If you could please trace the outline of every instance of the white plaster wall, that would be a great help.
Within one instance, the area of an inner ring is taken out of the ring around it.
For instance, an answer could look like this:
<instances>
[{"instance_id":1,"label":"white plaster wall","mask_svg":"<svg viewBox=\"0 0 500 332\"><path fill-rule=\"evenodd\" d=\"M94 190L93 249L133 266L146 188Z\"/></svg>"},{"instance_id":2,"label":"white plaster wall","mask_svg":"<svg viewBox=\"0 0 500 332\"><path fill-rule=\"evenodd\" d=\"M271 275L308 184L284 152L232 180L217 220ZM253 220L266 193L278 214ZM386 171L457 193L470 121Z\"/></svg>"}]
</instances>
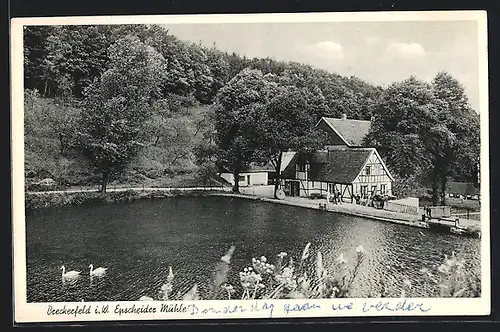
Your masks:
<instances>
[{"instance_id":1,"label":"white plaster wall","mask_svg":"<svg viewBox=\"0 0 500 332\"><path fill-rule=\"evenodd\" d=\"M257 172L253 173L240 173L240 177L245 177L240 181L239 182L239 186L243 187L247 186L262 185L267 185L268 183L268 173L266 172ZM232 173L221 173L221 177L227 181L232 185L234 185L234 177ZM250 184L248 184L247 179L249 175L250 177Z\"/></svg>"}]
</instances>

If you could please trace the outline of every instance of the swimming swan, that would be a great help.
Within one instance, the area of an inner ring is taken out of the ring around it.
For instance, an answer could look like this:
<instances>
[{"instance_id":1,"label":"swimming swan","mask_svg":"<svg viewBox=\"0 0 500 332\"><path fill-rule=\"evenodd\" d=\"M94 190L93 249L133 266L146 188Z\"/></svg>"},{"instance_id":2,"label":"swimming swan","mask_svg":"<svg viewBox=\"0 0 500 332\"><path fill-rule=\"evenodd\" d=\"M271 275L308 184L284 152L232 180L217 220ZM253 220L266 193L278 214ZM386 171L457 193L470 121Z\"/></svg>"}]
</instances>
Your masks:
<instances>
[{"instance_id":1,"label":"swimming swan","mask_svg":"<svg viewBox=\"0 0 500 332\"><path fill-rule=\"evenodd\" d=\"M79 276L81 272L79 271L71 271L65 272L65 267L64 265L59 269L62 269L62 278L65 279L70 279L75 278Z\"/></svg>"},{"instance_id":2,"label":"swimming swan","mask_svg":"<svg viewBox=\"0 0 500 332\"><path fill-rule=\"evenodd\" d=\"M91 264L89 265L90 271L90 275L93 276L101 276L105 274L107 269L107 268L100 267L94 270L93 268L93 264Z\"/></svg>"}]
</instances>

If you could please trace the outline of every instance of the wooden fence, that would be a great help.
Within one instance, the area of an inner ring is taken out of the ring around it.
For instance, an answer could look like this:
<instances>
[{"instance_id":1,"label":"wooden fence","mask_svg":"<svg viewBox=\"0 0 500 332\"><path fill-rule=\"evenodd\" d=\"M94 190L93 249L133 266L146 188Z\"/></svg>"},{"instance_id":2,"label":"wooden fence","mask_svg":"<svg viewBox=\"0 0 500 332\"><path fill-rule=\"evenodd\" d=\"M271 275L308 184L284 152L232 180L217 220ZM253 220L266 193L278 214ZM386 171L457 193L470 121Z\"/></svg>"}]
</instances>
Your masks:
<instances>
[{"instance_id":1,"label":"wooden fence","mask_svg":"<svg viewBox=\"0 0 500 332\"><path fill-rule=\"evenodd\" d=\"M419 207L401 204L389 201L385 201L383 209L389 211L402 213L414 215L419 215L420 211Z\"/></svg>"}]
</instances>

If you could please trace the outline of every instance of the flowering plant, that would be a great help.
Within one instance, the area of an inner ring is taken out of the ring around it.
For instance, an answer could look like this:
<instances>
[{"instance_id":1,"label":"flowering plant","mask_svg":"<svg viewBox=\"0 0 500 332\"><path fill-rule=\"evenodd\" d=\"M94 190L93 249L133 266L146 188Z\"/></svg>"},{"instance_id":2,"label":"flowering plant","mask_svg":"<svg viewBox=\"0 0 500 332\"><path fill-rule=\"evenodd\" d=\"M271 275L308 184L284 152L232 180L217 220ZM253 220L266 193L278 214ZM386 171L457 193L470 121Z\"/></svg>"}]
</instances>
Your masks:
<instances>
[{"instance_id":1,"label":"flowering plant","mask_svg":"<svg viewBox=\"0 0 500 332\"><path fill-rule=\"evenodd\" d=\"M361 268L367 255L365 249L360 245L356 247L353 259L347 259L342 252L332 263L330 267L324 265L322 252L318 250L315 255L311 253L311 244L307 243L302 253L296 261L287 252L281 252L276 255L275 265L266 257L252 258L251 265L244 268L239 273L239 288L227 283L227 275L230 268L230 260L235 249L233 245L221 259L215 269L212 290L207 299L231 299L235 295L244 300L251 299L287 299L346 298L350 297L354 282L359 276ZM420 273L424 275L426 282L438 287L440 297L475 297L480 296L480 287L479 272L470 278L465 272L465 261L458 258L453 251L449 258L446 254L441 265L433 272L426 268L421 268ZM175 296L171 296L173 287L174 276L171 266L165 282L161 288L158 300L199 300L198 285L194 284L190 290L183 295L179 293ZM380 292L374 297L395 297L399 291L400 297L411 296L420 287L415 287L410 280L404 279L399 287L382 280ZM141 300L155 300L144 295ZM418 286L425 287L423 284Z\"/></svg>"}]
</instances>

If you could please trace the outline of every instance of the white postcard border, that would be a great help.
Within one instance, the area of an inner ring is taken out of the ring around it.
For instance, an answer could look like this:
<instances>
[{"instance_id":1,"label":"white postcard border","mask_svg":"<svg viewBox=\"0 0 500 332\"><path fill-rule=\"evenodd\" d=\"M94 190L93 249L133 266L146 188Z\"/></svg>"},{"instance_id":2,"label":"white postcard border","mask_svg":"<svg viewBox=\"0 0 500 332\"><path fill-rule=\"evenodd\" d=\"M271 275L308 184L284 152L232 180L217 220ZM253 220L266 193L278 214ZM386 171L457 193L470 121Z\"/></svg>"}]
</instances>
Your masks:
<instances>
[{"instance_id":1,"label":"white postcard border","mask_svg":"<svg viewBox=\"0 0 500 332\"><path fill-rule=\"evenodd\" d=\"M11 19L11 54L12 118L11 123L13 192L12 190L13 226L14 291L14 318L17 323L120 320L140 320L260 318L324 317L399 316L454 316L458 315L473 316L490 314L491 308L490 262L489 163L488 80L486 11L433 11L429 12L378 12L270 14L190 15L165 15L17 18ZM24 158L23 69L23 25L126 24L240 23L289 22L367 22L396 21L443 21L476 20L478 25L479 78L480 82L481 162L481 211L482 229L481 250L481 275L482 297L473 299L466 298L454 299L429 298L423 299L335 299L331 300L213 301L131 302L43 303L26 303L26 262L24 206ZM115 313L116 307L129 308L135 305L136 309L147 305L156 308L156 313ZM76 308L75 314L48 314L52 310ZM177 304L176 312L159 312L162 305ZM106 304L110 310L108 314L98 313Z\"/></svg>"}]
</instances>

